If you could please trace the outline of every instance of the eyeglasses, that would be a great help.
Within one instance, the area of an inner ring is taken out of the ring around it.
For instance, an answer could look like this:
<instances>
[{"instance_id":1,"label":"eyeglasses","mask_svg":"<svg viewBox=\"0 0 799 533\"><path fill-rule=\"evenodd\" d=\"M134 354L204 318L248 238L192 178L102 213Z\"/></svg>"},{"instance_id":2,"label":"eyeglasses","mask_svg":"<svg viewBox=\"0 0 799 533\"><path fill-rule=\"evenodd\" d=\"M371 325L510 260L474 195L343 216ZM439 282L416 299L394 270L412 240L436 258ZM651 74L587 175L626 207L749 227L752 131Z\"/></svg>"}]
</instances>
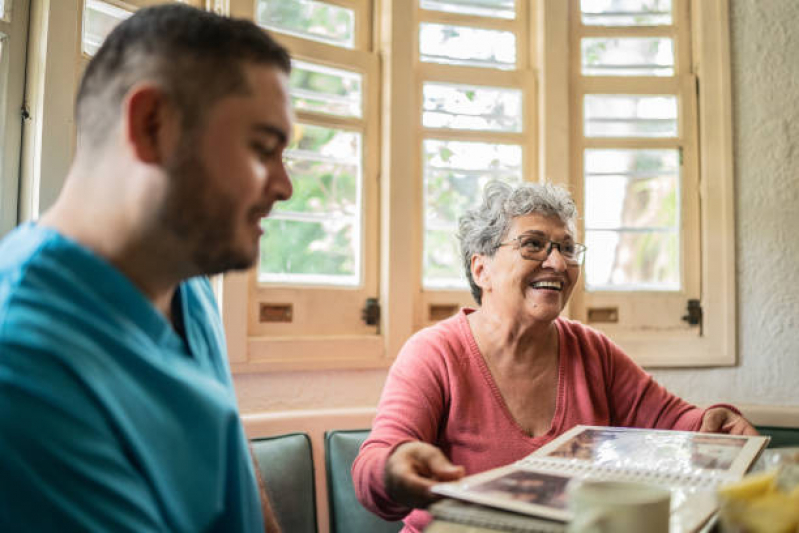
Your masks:
<instances>
[{"instance_id":1,"label":"eyeglasses","mask_svg":"<svg viewBox=\"0 0 799 533\"><path fill-rule=\"evenodd\" d=\"M570 266L580 266L583 262L586 246L579 243L565 242L558 242L550 240L543 235L529 234L522 234L508 241L499 244L496 248L514 244L519 250L522 257L527 260L545 261L549 256L553 248L557 247L565 262Z\"/></svg>"}]
</instances>

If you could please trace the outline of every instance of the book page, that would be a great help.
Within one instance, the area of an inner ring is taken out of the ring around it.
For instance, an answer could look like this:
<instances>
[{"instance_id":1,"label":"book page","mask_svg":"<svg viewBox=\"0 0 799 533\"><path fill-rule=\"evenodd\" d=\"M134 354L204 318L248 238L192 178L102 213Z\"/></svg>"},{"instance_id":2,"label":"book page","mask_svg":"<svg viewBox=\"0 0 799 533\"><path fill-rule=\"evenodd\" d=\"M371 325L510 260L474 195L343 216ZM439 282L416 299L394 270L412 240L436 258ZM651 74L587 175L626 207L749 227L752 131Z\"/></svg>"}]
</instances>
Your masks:
<instances>
[{"instance_id":1,"label":"book page","mask_svg":"<svg viewBox=\"0 0 799 533\"><path fill-rule=\"evenodd\" d=\"M609 427L577 426L540 449L523 461L534 458L575 463L585 463L602 470L609 469L628 471L648 471L654 473L666 473L671 477L722 479L741 477L754 461L767 441L767 437L752 437L677 431Z\"/></svg>"},{"instance_id":2,"label":"book page","mask_svg":"<svg viewBox=\"0 0 799 533\"><path fill-rule=\"evenodd\" d=\"M435 485L432 490L438 494L523 513L565 521L571 517L567 509L566 489L571 476L558 474L554 472L539 472L511 465L507 467L496 469L480 474L468 477L456 482Z\"/></svg>"}]
</instances>

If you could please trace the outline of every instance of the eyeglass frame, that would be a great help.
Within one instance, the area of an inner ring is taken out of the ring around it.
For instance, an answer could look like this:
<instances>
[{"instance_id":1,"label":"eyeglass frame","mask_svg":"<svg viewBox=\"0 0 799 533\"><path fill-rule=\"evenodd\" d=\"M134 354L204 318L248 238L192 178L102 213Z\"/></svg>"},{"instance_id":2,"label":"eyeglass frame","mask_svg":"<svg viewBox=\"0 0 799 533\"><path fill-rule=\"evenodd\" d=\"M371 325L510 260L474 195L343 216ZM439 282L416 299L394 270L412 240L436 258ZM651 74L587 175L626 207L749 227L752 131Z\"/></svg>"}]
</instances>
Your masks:
<instances>
[{"instance_id":1,"label":"eyeglass frame","mask_svg":"<svg viewBox=\"0 0 799 533\"><path fill-rule=\"evenodd\" d=\"M562 247L564 242L554 241L542 235L540 237L549 244L545 249L546 253L542 259L525 256L522 250L521 241L524 238L533 237L528 233L523 233L505 242L499 243L495 248L495 250L508 245L515 244L522 258L526 260L538 261L543 262L547 260L551 254L554 247L556 246L560 254L567 266L572 267L579 267L583 264L587 248L584 244L575 242L570 244L578 251L576 255L580 258L578 262L571 261L563 254Z\"/></svg>"}]
</instances>

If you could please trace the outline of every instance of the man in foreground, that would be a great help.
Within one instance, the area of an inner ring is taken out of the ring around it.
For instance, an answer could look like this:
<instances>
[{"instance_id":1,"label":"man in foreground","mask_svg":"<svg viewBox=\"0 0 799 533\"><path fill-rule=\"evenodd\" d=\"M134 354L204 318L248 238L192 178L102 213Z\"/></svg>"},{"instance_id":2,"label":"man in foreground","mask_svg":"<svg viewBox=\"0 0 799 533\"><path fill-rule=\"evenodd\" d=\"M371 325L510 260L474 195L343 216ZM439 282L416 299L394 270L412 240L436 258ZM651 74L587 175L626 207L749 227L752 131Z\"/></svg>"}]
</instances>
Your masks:
<instances>
[{"instance_id":1,"label":"man in foreground","mask_svg":"<svg viewBox=\"0 0 799 533\"><path fill-rule=\"evenodd\" d=\"M142 9L114 30L88 66L76 102L78 149L60 197L38 222L21 225L0 243L0 531L258 531L278 529L266 500L263 509L254 468L239 418L225 351L223 331L210 285L204 276L251 266L257 259L262 220L276 201L288 199L293 191L281 158L293 125L286 83L291 64L287 52L255 25L178 5Z\"/></svg>"}]
</instances>

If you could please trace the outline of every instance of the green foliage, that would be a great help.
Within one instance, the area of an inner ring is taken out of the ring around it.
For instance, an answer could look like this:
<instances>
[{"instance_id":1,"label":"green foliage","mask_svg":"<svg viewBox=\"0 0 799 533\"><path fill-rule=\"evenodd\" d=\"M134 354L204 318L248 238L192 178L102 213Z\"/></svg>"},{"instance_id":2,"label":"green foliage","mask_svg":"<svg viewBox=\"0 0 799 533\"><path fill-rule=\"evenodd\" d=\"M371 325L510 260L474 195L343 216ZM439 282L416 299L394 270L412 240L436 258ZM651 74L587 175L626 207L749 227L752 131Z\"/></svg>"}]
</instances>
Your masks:
<instances>
[{"instance_id":1,"label":"green foliage","mask_svg":"<svg viewBox=\"0 0 799 533\"><path fill-rule=\"evenodd\" d=\"M327 231L323 223L290 221L271 218L264 222L265 233L261 240L260 271L266 273L295 274L351 275L355 272L355 259L352 244L352 224L343 225L332 231Z\"/></svg>"}]
</instances>

